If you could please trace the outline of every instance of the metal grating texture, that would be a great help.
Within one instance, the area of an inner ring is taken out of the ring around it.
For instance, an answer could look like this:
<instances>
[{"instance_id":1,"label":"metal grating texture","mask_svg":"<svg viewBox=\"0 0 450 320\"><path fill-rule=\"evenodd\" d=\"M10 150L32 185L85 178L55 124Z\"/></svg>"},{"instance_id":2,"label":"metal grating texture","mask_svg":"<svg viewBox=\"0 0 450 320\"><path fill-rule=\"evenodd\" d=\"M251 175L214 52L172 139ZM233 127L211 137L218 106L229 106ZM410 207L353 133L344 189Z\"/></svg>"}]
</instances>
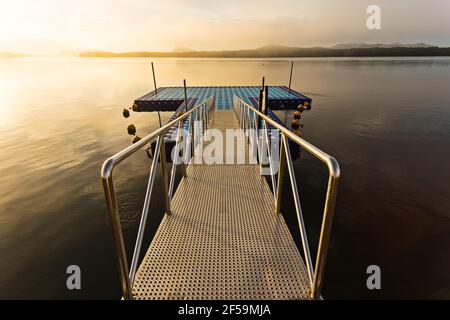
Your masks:
<instances>
[{"instance_id":1,"label":"metal grating texture","mask_svg":"<svg viewBox=\"0 0 450 320\"><path fill-rule=\"evenodd\" d=\"M188 176L182 179L172 201L172 213L165 216L149 248L137 273L133 289L134 299L170 299L185 300L214 299L250 300L257 299L309 299L310 287L305 265L281 214L274 214L274 198L265 179L260 176L258 165L190 165L187 172Z\"/></svg>"}]
</instances>

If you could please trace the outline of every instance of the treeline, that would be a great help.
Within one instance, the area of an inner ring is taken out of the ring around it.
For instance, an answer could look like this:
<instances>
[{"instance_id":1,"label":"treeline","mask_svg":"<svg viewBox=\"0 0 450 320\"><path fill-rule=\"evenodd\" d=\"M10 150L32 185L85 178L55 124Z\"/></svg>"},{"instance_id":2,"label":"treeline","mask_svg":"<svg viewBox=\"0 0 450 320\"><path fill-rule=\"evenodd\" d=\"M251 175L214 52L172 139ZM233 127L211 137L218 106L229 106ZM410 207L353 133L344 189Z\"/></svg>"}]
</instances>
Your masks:
<instances>
[{"instance_id":1,"label":"treeline","mask_svg":"<svg viewBox=\"0 0 450 320\"><path fill-rule=\"evenodd\" d=\"M393 47L395 48L361 48L343 49L321 48L302 48L268 49L235 50L223 51L198 51L176 52L125 52L121 53L109 52L85 52L78 55L81 57L119 57L149 57L162 58L166 57L171 58L269 58L292 57L389 57L424 56L450 56L450 48L442 48L438 47L422 48Z\"/></svg>"}]
</instances>

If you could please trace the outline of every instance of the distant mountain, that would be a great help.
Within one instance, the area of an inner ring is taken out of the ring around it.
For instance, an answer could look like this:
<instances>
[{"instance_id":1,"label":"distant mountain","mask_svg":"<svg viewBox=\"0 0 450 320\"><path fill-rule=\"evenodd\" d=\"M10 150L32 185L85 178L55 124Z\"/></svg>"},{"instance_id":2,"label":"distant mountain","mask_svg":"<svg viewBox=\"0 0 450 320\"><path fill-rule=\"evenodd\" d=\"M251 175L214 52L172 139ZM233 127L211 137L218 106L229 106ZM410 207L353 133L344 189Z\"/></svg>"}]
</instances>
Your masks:
<instances>
[{"instance_id":1,"label":"distant mountain","mask_svg":"<svg viewBox=\"0 0 450 320\"><path fill-rule=\"evenodd\" d=\"M16 58L25 57L28 55L18 53L6 52L0 52L0 58Z\"/></svg>"},{"instance_id":2,"label":"distant mountain","mask_svg":"<svg viewBox=\"0 0 450 320\"><path fill-rule=\"evenodd\" d=\"M87 52L80 54L80 57L165 57L202 58L278 58L282 57L286 58L291 57L391 57L414 56L450 56L450 48L444 48L426 45L427 44L414 44L406 45L393 43L388 45L378 44L369 45L365 44L355 44L335 46L331 48L317 47L301 48L303 47L275 46L266 46L255 49L215 51L183 51L161 52L125 52L121 53L109 52ZM351 47L356 45L366 47L355 48Z\"/></svg>"},{"instance_id":3,"label":"distant mountain","mask_svg":"<svg viewBox=\"0 0 450 320\"><path fill-rule=\"evenodd\" d=\"M330 47L333 49L357 49L378 48L437 48L437 46L429 45L424 43L404 44L397 42L396 43L388 44L377 43L373 44L360 43L338 44L334 46Z\"/></svg>"}]
</instances>

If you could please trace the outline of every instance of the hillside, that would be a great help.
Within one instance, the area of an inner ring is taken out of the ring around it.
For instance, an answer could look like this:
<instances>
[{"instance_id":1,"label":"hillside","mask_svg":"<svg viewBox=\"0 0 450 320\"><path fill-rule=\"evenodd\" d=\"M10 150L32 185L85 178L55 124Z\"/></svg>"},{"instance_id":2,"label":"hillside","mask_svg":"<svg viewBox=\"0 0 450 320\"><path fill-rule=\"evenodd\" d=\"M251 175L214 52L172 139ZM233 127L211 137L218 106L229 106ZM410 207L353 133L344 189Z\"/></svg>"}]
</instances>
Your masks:
<instances>
[{"instance_id":1,"label":"hillside","mask_svg":"<svg viewBox=\"0 0 450 320\"><path fill-rule=\"evenodd\" d=\"M305 48L299 47L267 46L255 49L241 50L207 51L183 51L161 52L122 52L122 53L98 51L81 53L79 57L142 57L201 58L268 58L291 57L390 57L413 56L450 56L450 48L444 48L425 45L422 43L420 47L412 47L404 45L399 47L385 46L380 46L361 48L336 48L336 46L331 48L317 47Z\"/></svg>"}]
</instances>

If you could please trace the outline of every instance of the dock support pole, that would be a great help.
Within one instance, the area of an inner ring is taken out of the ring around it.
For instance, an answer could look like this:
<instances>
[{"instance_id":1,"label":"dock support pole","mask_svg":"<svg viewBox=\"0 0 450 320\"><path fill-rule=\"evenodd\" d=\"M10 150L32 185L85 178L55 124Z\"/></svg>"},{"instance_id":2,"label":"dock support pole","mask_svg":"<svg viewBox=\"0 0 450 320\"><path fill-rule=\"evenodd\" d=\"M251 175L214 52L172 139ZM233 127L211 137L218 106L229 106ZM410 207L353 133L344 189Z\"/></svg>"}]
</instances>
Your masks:
<instances>
[{"instance_id":1,"label":"dock support pole","mask_svg":"<svg viewBox=\"0 0 450 320\"><path fill-rule=\"evenodd\" d=\"M184 78L183 82L184 88L185 104L185 112L188 112L188 107L187 92L186 81Z\"/></svg>"},{"instance_id":2,"label":"dock support pole","mask_svg":"<svg viewBox=\"0 0 450 320\"><path fill-rule=\"evenodd\" d=\"M269 92L269 87L267 86L265 86L264 95L264 113L267 117L268 113L268 108Z\"/></svg>"},{"instance_id":3,"label":"dock support pole","mask_svg":"<svg viewBox=\"0 0 450 320\"><path fill-rule=\"evenodd\" d=\"M289 93L291 93L291 83L292 79L293 67L294 62L292 60L291 64L290 73L289 83L289 87L288 90L289 88Z\"/></svg>"},{"instance_id":4,"label":"dock support pole","mask_svg":"<svg viewBox=\"0 0 450 320\"><path fill-rule=\"evenodd\" d=\"M154 65L152 61L151 63L153 78L154 85L155 91L155 95L159 94L158 93L157 89L155 73L154 69ZM160 129L162 126L161 118L159 109L158 111L159 125Z\"/></svg>"},{"instance_id":5,"label":"dock support pole","mask_svg":"<svg viewBox=\"0 0 450 320\"><path fill-rule=\"evenodd\" d=\"M258 111L262 113L263 97L264 91L262 90L259 91L258 106ZM260 118L261 117L257 116L257 133L259 132L260 126Z\"/></svg>"},{"instance_id":6,"label":"dock support pole","mask_svg":"<svg viewBox=\"0 0 450 320\"><path fill-rule=\"evenodd\" d=\"M265 77L262 77L262 85L261 89L264 90L265 88Z\"/></svg>"},{"instance_id":7,"label":"dock support pole","mask_svg":"<svg viewBox=\"0 0 450 320\"><path fill-rule=\"evenodd\" d=\"M158 94L157 89L156 80L154 68L153 62L151 62L152 71L154 84L155 92L156 96Z\"/></svg>"},{"instance_id":8,"label":"dock support pole","mask_svg":"<svg viewBox=\"0 0 450 320\"><path fill-rule=\"evenodd\" d=\"M162 127L162 123L159 109L158 112L159 125L160 129Z\"/></svg>"}]
</instances>

